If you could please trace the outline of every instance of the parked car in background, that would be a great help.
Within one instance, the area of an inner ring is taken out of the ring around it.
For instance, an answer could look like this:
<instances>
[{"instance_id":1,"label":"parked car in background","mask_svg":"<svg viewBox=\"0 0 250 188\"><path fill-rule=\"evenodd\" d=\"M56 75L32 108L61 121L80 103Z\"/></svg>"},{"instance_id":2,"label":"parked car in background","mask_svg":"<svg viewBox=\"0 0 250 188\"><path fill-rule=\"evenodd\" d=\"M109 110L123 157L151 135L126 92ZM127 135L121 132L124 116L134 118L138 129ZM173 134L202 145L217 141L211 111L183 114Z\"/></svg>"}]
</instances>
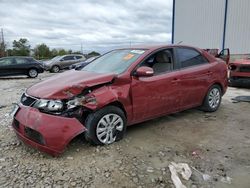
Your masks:
<instances>
[{"instance_id":1,"label":"parked car in background","mask_svg":"<svg viewBox=\"0 0 250 188\"><path fill-rule=\"evenodd\" d=\"M79 134L84 133L86 139L92 143L98 145L111 144L123 138L127 126L165 115L196 107L208 112L214 112L219 108L222 96L227 91L227 65L222 61L209 54L203 50L187 46L171 45L167 46L154 46L150 47L146 46L114 50L101 56L97 59L80 70L70 70L41 82L28 88L21 98L21 103L13 110L14 117L12 125L18 137L26 143L45 152L55 155L62 153L68 143Z\"/></svg>"},{"instance_id":2,"label":"parked car in background","mask_svg":"<svg viewBox=\"0 0 250 188\"><path fill-rule=\"evenodd\" d=\"M13 56L9 57L6 57L0 58L0 76L4 76L21 75L26 75L31 78L34 78L38 76L38 74L44 72L41 62L40 64L38 61L31 57Z\"/></svg>"},{"instance_id":3,"label":"parked car in background","mask_svg":"<svg viewBox=\"0 0 250 188\"><path fill-rule=\"evenodd\" d=\"M87 59L84 61L74 64L69 67L69 69L77 69L75 70L80 69L84 67L99 57L101 56L94 56L92 57L91 57Z\"/></svg>"},{"instance_id":4,"label":"parked car in background","mask_svg":"<svg viewBox=\"0 0 250 188\"><path fill-rule=\"evenodd\" d=\"M229 85L232 86L250 87L250 58L246 58L246 59L235 60L235 61L229 64L229 71L230 69L229 76Z\"/></svg>"},{"instance_id":5,"label":"parked car in background","mask_svg":"<svg viewBox=\"0 0 250 188\"><path fill-rule=\"evenodd\" d=\"M78 54L68 54L70 55L58 56L57 56L50 60L44 62L44 69L55 73L59 72L61 69L65 69L70 67L71 65L85 60L86 59L85 56Z\"/></svg>"}]
</instances>

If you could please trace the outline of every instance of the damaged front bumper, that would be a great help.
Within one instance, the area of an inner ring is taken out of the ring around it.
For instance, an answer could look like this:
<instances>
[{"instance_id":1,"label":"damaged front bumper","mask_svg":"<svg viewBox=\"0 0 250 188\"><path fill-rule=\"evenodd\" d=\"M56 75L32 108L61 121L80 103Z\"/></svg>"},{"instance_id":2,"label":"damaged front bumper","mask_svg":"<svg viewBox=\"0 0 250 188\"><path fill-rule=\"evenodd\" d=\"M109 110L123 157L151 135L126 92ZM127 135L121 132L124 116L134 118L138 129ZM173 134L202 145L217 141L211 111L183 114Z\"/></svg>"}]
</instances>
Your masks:
<instances>
[{"instance_id":1,"label":"damaged front bumper","mask_svg":"<svg viewBox=\"0 0 250 188\"><path fill-rule=\"evenodd\" d=\"M27 106L20 104L17 112L14 117L12 124L14 130L17 135L24 143L33 147L43 152L56 156L62 153L69 142L76 136L87 130L80 121L75 118L64 117L55 115L52 115L40 112L38 109Z\"/></svg>"}]
</instances>

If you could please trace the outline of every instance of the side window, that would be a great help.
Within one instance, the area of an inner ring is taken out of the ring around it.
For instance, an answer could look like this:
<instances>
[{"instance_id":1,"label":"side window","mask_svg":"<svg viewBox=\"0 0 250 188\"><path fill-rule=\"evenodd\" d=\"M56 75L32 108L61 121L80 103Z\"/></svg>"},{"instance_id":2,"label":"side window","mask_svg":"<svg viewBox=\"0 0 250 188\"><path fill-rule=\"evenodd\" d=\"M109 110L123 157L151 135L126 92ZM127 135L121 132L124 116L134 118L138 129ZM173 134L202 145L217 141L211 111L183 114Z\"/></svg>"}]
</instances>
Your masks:
<instances>
[{"instance_id":1,"label":"side window","mask_svg":"<svg viewBox=\"0 0 250 188\"><path fill-rule=\"evenodd\" d=\"M74 56L66 56L61 60L65 61L74 60Z\"/></svg>"},{"instance_id":2,"label":"side window","mask_svg":"<svg viewBox=\"0 0 250 188\"><path fill-rule=\"evenodd\" d=\"M81 59L83 57L81 56L75 56L76 59Z\"/></svg>"},{"instance_id":3,"label":"side window","mask_svg":"<svg viewBox=\"0 0 250 188\"><path fill-rule=\"evenodd\" d=\"M157 52L154 54L148 57L140 66L146 66L151 67L154 71L154 75L157 75L162 74L166 72L170 72L170 71L174 70L173 52L173 50L171 49L167 49L165 50L164 50Z\"/></svg>"},{"instance_id":4,"label":"side window","mask_svg":"<svg viewBox=\"0 0 250 188\"><path fill-rule=\"evenodd\" d=\"M207 59L204 58L200 53L193 49L185 48L177 48L176 51L179 63L180 63L181 68L189 67L192 66L199 65L203 64L208 63Z\"/></svg>"},{"instance_id":5,"label":"side window","mask_svg":"<svg viewBox=\"0 0 250 188\"><path fill-rule=\"evenodd\" d=\"M8 59L1 59L0 62L0 66L3 66L10 65L14 64L14 62L12 58Z\"/></svg>"},{"instance_id":6,"label":"side window","mask_svg":"<svg viewBox=\"0 0 250 188\"><path fill-rule=\"evenodd\" d=\"M24 64L28 62L27 59L21 58L16 58L15 61L16 59L16 64Z\"/></svg>"}]
</instances>

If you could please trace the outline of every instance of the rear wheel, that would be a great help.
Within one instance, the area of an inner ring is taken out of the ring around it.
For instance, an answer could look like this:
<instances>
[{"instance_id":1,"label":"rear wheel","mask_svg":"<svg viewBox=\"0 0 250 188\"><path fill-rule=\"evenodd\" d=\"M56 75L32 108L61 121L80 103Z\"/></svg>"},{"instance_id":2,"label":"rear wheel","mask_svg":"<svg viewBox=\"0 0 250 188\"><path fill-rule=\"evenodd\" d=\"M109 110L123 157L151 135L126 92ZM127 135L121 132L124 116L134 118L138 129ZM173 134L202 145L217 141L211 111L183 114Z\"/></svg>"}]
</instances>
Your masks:
<instances>
[{"instance_id":1,"label":"rear wheel","mask_svg":"<svg viewBox=\"0 0 250 188\"><path fill-rule=\"evenodd\" d=\"M221 87L218 85L213 85L209 90L205 98L201 109L204 111L208 112L212 112L216 111L219 107L221 102L222 94Z\"/></svg>"},{"instance_id":2,"label":"rear wheel","mask_svg":"<svg viewBox=\"0 0 250 188\"><path fill-rule=\"evenodd\" d=\"M96 145L103 145L110 144L114 143L114 142L122 139L125 133L126 129L126 118L123 111L119 108L114 106L107 106L89 115L86 120L86 126L87 130L85 133L85 139Z\"/></svg>"},{"instance_id":3,"label":"rear wheel","mask_svg":"<svg viewBox=\"0 0 250 188\"><path fill-rule=\"evenodd\" d=\"M28 71L28 75L30 78L34 78L38 76L38 71L34 68L33 68Z\"/></svg>"},{"instance_id":4,"label":"rear wheel","mask_svg":"<svg viewBox=\"0 0 250 188\"><path fill-rule=\"evenodd\" d=\"M51 69L52 72L54 73L58 73L60 71L60 67L56 65L54 65Z\"/></svg>"}]
</instances>

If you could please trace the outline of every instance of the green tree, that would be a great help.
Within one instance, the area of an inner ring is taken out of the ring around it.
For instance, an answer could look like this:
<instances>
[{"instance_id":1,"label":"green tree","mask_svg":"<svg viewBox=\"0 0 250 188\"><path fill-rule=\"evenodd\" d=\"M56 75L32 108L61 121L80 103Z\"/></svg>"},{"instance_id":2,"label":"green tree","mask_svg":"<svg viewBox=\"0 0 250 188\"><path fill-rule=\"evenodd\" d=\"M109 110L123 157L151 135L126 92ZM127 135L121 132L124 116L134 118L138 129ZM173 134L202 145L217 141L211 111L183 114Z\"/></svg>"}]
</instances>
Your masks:
<instances>
[{"instance_id":1,"label":"green tree","mask_svg":"<svg viewBox=\"0 0 250 188\"><path fill-rule=\"evenodd\" d=\"M50 53L51 54L49 47L45 44L43 43L44 44L40 44L36 46L34 50L36 58L39 59L47 59L51 57Z\"/></svg>"},{"instance_id":2,"label":"green tree","mask_svg":"<svg viewBox=\"0 0 250 188\"><path fill-rule=\"evenodd\" d=\"M54 48L53 48L50 53L51 57L50 55L51 58L57 56L58 56L58 50Z\"/></svg>"},{"instance_id":3,"label":"green tree","mask_svg":"<svg viewBox=\"0 0 250 188\"><path fill-rule=\"evenodd\" d=\"M64 49L59 49L58 51L58 55L63 56L61 55L66 55L67 53L68 52Z\"/></svg>"},{"instance_id":4,"label":"green tree","mask_svg":"<svg viewBox=\"0 0 250 188\"><path fill-rule=\"evenodd\" d=\"M7 49L6 54L8 56L13 56L13 50L11 49Z\"/></svg>"},{"instance_id":5,"label":"green tree","mask_svg":"<svg viewBox=\"0 0 250 188\"><path fill-rule=\"evenodd\" d=\"M97 52L93 51L87 54L88 57L98 56L101 55Z\"/></svg>"},{"instance_id":6,"label":"green tree","mask_svg":"<svg viewBox=\"0 0 250 188\"><path fill-rule=\"evenodd\" d=\"M29 42L28 40L24 38L20 38L19 41L14 40L13 43L13 55L22 56L29 56L30 54L30 47Z\"/></svg>"},{"instance_id":7,"label":"green tree","mask_svg":"<svg viewBox=\"0 0 250 188\"><path fill-rule=\"evenodd\" d=\"M72 54L72 50L70 48L68 51L68 54Z\"/></svg>"}]
</instances>

